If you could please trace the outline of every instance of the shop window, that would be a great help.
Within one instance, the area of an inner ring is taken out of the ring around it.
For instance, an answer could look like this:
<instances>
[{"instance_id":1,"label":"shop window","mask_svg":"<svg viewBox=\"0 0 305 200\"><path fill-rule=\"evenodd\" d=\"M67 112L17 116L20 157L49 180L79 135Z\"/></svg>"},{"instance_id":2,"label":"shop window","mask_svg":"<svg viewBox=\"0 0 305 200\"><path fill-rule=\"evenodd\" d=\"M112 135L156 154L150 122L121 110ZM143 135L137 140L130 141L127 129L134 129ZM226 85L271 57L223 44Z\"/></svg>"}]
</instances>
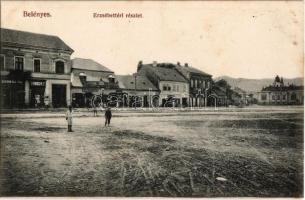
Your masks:
<instances>
[{"instance_id":1,"label":"shop window","mask_svg":"<svg viewBox=\"0 0 305 200\"><path fill-rule=\"evenodd\" d=\"M291 96L291 100L296 100L296 94L294 92Z\"/></svg>"},{"instance_id":2,"label":"shop window","mask_svg":"<svg viewBox=\"0 0 305 200\"><path fill-rule=\"evenodd\" d=\"M261 100L266 100L267 99L267 95L266 94L262 94L261 96Z\"/></svg>"},{"instance_id":3,"label":"shop window","mask_svg":"<svg viewBox=\"0 0 305 200\"><path fill-rule=\"evenodd\" d=\"M64 74L64 62L62 61L57 61L55 64L55 73L60 74Z\"/></svg>"},{"instance_id":4,"label":"shop window","mask_svg":"<svg viewBox=\"0 0 305 200\"><path fill-rule=\"evenodd\" d=\"M16 56L15 59L15 70L22 71L23 71L24 67L24 58L19 56Z\"/></svg>"},{"instance_id":5,"label":"shop window","mask_svg":"<svg viewBox=\"0 0 305 200\"><path fill-rule=\"evenodd\" d=\"M0 70L4 70L5 68L5 56L2 54L0 54Z\"/></svg>"},{"instance_id":6,"label":"shop window","mask_svg":"<svg viewBox=\"0 0 305 200\"><path fill-rule=\"evenodd\" d=\"M40 64L40 59L34 59L34 72L40 72L40 66L41 62Z\"/></svg>"}]
</instances>

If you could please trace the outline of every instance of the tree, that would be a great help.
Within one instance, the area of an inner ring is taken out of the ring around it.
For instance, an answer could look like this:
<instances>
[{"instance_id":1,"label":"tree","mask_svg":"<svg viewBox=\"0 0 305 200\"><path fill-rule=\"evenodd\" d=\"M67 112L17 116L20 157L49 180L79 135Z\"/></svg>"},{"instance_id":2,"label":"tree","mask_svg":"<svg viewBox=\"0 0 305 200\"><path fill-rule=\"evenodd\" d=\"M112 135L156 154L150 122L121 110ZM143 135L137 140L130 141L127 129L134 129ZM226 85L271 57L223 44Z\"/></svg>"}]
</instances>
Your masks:
<instances>
[{"instance_id":1,"label":"tree","mask_svg":"<svg viewBox=\"0 0 305 200\"><path fill-rule=\"evenodd\" d=\"M231 87L227 82L226 80L222 79L220 80L216 82L215 81L215 85L219 86L220 87L226 88L227 89L231 89Z\"/></svg>"},{"instance_id":2,"label":"tree","mask_svg":"<svg viewBox=\"0 0 305 200\"><path fill-rule=\"evenodd\" d=\"M228 84L226 80L222 79L220 80L216 82L215 81L215 86L219 87L224 89L227 97L228 101L232 103L234 102L234 91L231 89L231 85Z\"/></svg>"}]
</instances>

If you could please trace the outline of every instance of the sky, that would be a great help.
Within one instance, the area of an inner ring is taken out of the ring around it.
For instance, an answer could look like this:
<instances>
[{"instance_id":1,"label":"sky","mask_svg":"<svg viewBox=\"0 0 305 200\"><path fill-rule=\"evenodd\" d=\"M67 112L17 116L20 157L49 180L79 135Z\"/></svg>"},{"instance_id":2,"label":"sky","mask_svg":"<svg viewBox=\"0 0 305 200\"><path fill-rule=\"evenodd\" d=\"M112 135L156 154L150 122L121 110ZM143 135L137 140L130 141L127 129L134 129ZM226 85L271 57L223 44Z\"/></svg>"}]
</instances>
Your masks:
<instances>
[{"instance_id":1,"label":"sky","mask_svg":"<svg viewBox=\"0 0 305 200\"><path fill-rule=\"evenodd\" d=\"M304 56L303 1L190 1L186 2L178 1L163 2L159 1L135 1L131 2L121 1L33 1L1 1L1 27L58 36L75 51L71 57L90 58L113 70L117 74L131 74L136 72L137 63L141 60L145 63L159 62L186 63L216 77L225 75L237 78L273 78L277 74L286 78L303 77ZM142 14L143 18L93 18L93 13L137 13ZM23 11L49 12L52 17L46 18L23 17Z\"/></svg>"}]
</instances>

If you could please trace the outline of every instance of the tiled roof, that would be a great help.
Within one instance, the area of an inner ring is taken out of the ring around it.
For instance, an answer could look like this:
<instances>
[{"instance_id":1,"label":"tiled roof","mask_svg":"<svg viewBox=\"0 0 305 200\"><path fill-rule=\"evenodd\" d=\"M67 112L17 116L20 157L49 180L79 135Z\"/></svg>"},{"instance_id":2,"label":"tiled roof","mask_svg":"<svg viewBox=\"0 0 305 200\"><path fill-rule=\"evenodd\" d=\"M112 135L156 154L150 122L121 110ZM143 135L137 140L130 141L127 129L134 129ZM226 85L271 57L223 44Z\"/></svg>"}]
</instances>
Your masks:
<instances>
[{"instance_id":1,"label":"tiled roof","mask_svg":"<svg viewBox=\"0 0 305 200\"><path fill-rule=\"evenodd\" d=\"M135 76L133 75L117 75L116 77L119 83L119 88L129 90L134 90L135 88ZM148 91L150 87L152 91L157 91L158 89L150 82L146 76L141 75L137 75L136 80L136 89L139 90L146 90Z\"/></svg>"},{"instance_id":2,"label":"tiled roof","mask_svg":"<svg viewBox=\"0 0 305 200\"><path fill-rule=\"evenodd\" d=\"M198 69L194 68L190 66L187 66L175 65L177 70L181 73L186 77L188 77L187 74L190 73L194 73L199 74L203 76L206 76L211 77L212 75L206 73Z\"/></svg>"},{"instance_id":3,"label":"tiled roof","mask_svg":"<svg viewBox=\"0 0 305 200\"><path fill-rule=\"evenodd\" d=\"M160 63L156 65L158 66L153 66L153 64L146 64L142 65L142 69L147 68L151 71L157 76L160 81L170 81L183 82L187 82L187 80L181 75L178 72L175 68L175 65L171 64L164 63Z\"/></svg>"},{"instance_id":4,"label":"tiled roof","mask_svg":"<svg viewBox=\"0 0 305 200\"><path fill-rule=\"evenodd\" d=\"M73 59L72 60L72 68L76 69L80 69L96 71L110 72L114 72L112 71L106 67L95 61L91 59L75 58Z\"/></svg>"},{"instance_id":5,"label":"tiled roof","mask_svg":"<svg viewBox=\"0 0 305 200\"><path fill-rule=\"evenodd\" d=\"M23 31L9 29L1 28L1 44L12 45L20 47L44 48L49 49L56 50L60 50L67 51L73 53L73 49L71 48L57 36L27 32Z\"/></svg>"}]
</instances>

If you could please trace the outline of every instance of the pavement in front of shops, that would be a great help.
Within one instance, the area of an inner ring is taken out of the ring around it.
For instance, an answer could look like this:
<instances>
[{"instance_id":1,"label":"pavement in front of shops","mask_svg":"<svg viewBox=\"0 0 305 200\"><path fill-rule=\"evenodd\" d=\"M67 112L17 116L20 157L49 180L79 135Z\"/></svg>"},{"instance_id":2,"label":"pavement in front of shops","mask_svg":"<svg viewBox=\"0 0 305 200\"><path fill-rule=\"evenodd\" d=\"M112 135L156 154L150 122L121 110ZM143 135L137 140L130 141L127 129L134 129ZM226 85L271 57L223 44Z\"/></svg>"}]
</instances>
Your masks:
<instances>
[{"instance_id":1,"label":"pavement in front of shops","mask_svg":"<svg viewBox=\"0 0 305 200\"><path fill-rule=\"evenodd\" d=\"M301 106L255 106L239 107L216 107L218 108L210 107L204 107L200 108L196 107L190 108L191 107L183 108L166 108L162 107L154 108L112 108L113 116L116 117L136 116L157 115L175 115L180 112L180 115L193 113L195 115L204 112L207 114L231 114L241 112L271 112L269 111L278 112L293 112L304 108ZM67 110L67 108L54 108L52 109L2 109L0 115L2 119L9 118L49 118L64 117ZM74 117L90 117L94 116L93 108L73 108ZM104 116L105 109L101 108L97 109L98 117Z\"/></svg>"}]
</instances>

